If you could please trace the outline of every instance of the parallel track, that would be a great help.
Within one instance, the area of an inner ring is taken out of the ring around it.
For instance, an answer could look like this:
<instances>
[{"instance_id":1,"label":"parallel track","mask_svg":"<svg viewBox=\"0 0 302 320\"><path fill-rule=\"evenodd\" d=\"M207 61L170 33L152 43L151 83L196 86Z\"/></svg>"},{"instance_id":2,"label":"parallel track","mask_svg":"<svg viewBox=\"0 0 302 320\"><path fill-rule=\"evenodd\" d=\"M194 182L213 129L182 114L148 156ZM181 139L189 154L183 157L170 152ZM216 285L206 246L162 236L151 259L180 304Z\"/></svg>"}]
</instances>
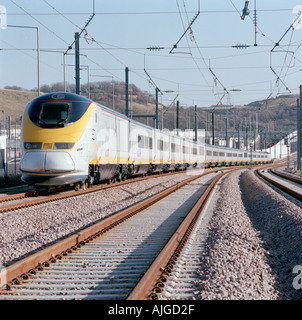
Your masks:
<instances>
[{"instance_id":1,"label":"parallel track","mask_svg":"<svg viewBox=\"0 0 302 320\"><path fill-rule=\"evenodd\" d=\"M52 202L77 196L91 193L110 188L127 184L157 177L161 177L169 175L180 174L186 171L174 171L176 172L164 173L159 173L141 177L132 177L124 181L106 184L97 185L93 185L89 188L84 190L79 190L75 192L74 190L71 191L65 188L59 188L53 189L50 193L46 192L39 195L34 191L19 193L11 195L0 197L0 214L6 213L12 211L20 209L27 208L38 205ZM226 168L222 167L213 170L225 170ZM244 166L240 167L244 169ZM61 191L65 192L59 193ZM20 201L16 203L19 199Z\"/></svg>"},{"instance_id":2,"label":"parallel track","mask_svg":"<svg viewBox=\"0 0 302 320\"><path fill-rule=\"evenodd\" d=\"M188 238L187 229L192 230L192 221L197 219L197 215L210 191L203 192L208 182L203 180L202 186L197 184L193 190L200 190L192 197L193 185L187 180L167 190L162 193L123 211L50 247L0 271L1 285L10 290L1 290L0 299L84 299L126 299L156 299L154 292L158 286L157 279L165 277L162 271L168 269L163 266L171 264L170 257L174 262L175 256L172 252L181 248L183 241ZM173 200L163 199L168 202L160 206L161 201L156 204L157 208L155 212L151 208L137 215L137 213L170 194ZM178 210L180 203L186 203L194 209L185 219L184 213ZM204 173L203 178L195 176L188 180L206 179L205 175L218 175L213 172ZM184 193L182 202L178 203L183 190L175 191L186 184L187 189ZM165 213L165 208L171 209L174 205L174 212L171 217L169 212ZM151 227L147 234L141 232L147 227ZM206 189L212 189L218 178ZM179 228L179 223L184 218L184 223ZM148 273L144 277L143 275L150 266ZM202 199L198 201L201 192L203 194ZM126 222L121 223L129 217L133 217ZM121 236L121 240L117 241L117 236ZM137 243L131 244L135 238ZM130 244L127 239L132 239ZM154 214L158 214L154 220ZM194 205L197 200L199 204ZM50 283L46 285L51 277ZM168 244L163 248L164 243Z\"/></svg>"},{"instance_id":3,"label":"parallel track","mask_svg":"<svg viewBox=\"0 0 302 320\"><path fill-rule=\"evenodd\" d=\"M127 180L108 184L94 185L89 188L85 190L69 191L65 188L54 189L51 193L41 194L41 196L37 195L35 191L28 192L11 195L0 197L0 214L20 209L51 202L86 194L91 193L110 188L144 180L156 177L161 177L167 175L184 173L182 171L171 173L166 173L158 175L151 175L147 177L139 177L131 178ZM17 200L22 200L18 203L4 204ZM66 192L57 194L62 190Z\"/></svg>"},{"instance_id":4,"label":"parallel track","mask_svg":"<svg viewBox=\"0 0 302 320\"><path fill-rule=\"evenodd\" d=\"M191 234L194 229L196 224L199 220L200 215L208 200L214 188L223 176L236 169L221 173L219 176L214 178L202 195L191 210L183 222L156 259L136 287L128 297L129 300L144 300L142 299L158 300L170 276L173 275L173 271L177 263L179 258L183 260L184 256L182 250L186 248L186 243L190 238ZM186 267L184 273L187 274L189 270Z\"/></svg>"},{"instance_id":5,"label":"parallel track","mask_svg":"<svg viewBox=\"0 0 302 320\"><path fill-rule=\"evenodd\" d=\"M286 193L299 200L302 201L302 189L301 185L302 183L300 179L295 178L287 176L275 171L273 168L269 168L271 169L265 169L272 173L271 174L271 175L276 175L282 179L276 179L272 176L271 177L267 176L270 175L262 169L258 169L257 172L258 175L271 184L275 186ZM291 184L287 183L286 180L290 182L291 182Z\"/></svg>"}]
</instances>

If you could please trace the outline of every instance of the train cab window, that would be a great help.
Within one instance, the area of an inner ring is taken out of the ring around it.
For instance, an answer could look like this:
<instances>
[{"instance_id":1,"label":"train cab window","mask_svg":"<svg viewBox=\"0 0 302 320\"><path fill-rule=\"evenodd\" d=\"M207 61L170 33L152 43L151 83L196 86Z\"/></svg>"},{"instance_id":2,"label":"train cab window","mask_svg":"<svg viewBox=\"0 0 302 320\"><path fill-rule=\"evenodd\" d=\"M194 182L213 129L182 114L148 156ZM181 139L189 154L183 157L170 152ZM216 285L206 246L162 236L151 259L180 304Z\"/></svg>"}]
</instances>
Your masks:
<instances>
[{"instance_id":1,"label":"train cab window","mask_svg":"<svg viewBox=\"0 0 302 320\"><path fill-rule=\"evenodd\" d=\"M88 109L92 102L92 101L83 97L69 93L50 93L36 98L29 103L28 108L28 115L31 121L38 126L48 128L58 128L66 126L71 124L77 121L82 118L82 117Z\"/></svg>"},{"instance_id":2,"label":"train cab window","mask_svg":"<svg viewBox=\"0 0 302 320\"><path fill-rule=\"evenodd\" d=\"M67 103L47 102L42 104L42 108L40 113L39 120L40 124L53 124L55 125L62 124L67 121L69 115L70 105Z\"/></svg>"}]
</instances>

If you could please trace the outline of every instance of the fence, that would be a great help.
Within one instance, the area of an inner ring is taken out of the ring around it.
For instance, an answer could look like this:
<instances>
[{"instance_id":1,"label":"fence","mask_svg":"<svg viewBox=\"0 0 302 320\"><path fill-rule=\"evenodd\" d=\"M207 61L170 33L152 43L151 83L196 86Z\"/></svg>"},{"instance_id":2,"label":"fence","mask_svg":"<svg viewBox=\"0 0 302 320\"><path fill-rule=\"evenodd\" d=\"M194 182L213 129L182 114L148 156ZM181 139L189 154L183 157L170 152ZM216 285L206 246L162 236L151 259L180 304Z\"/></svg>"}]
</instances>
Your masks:
<instances>
[{"instance_id":1,"label":"fence","mask_svg":"<svg viewBox=\"0 0 302 320\"><path fill-rule=\"evenodd\" d=\"M0 187L17 185L21 183L21 173L20 168L21 150L20 127L18 129L16 124L15 128L12 128L6 132L3 132L6 134L0 136Z\"/></svg>"}]
</instances>

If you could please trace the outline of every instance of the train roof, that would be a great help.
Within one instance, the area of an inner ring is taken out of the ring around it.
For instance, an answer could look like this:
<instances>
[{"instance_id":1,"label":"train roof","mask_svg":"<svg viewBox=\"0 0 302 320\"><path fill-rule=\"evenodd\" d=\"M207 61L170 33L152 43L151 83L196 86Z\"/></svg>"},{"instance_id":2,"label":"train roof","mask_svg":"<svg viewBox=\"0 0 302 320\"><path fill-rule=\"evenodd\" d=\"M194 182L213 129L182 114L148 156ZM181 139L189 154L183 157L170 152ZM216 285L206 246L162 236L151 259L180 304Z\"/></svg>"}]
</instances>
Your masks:
<instances>
[{"instance_id":1,"label":"train roof","mask_svg":"<svg viewBox=\"0 0 302 320\"><path fill-rule=\"evenodd\" d=\"M65 92L54 92L52 93L47 93L43 95L37 97L32 100L32 101L36 102L37 101L49 100L60 101L68 101L83 102L92 103L93 101L87 98L73 93Z\"/></svg>"}]
</instances>

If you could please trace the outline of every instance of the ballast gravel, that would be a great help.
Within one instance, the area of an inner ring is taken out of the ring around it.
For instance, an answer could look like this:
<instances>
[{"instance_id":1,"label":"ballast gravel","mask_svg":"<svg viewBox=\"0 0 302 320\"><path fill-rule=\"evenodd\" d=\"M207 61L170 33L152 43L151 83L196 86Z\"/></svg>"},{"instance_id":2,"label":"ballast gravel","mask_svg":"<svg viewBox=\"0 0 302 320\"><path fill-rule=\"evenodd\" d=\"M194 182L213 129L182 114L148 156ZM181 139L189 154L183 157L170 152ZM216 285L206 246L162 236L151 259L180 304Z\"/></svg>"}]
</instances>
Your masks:
<instances>
[{"instance_id":1,"label":"ballast gravel","mask_svg":"<svg viewBox=\"0 0 302 320\"><path fill-rule=\"evenodd\" d=\"M189 173L181 173L176 175L158 177L128 184L123 186L119 186L89 194L66 199L20 210L0 215L0 265L5 267L25 257L29 254L41 249L89 225L98 222L115 213L189 178Z\"/></svg>"},{"instance_id":2,"label":"ballast gravel","mask_svg":"<svg viewBox=\"0 0 302 320\"><path fill-rule=\"evenodd\" d=\"M302 289L295 289L293 285L294 280L301 284L301 275L292 272L295 266L302 266L302 209L281 195L256 177L254 171L250 170L233 172L223 180L220 189L220 197L217 202L211 221L208 227L208 237L205 244L205 250L201 259L199 274L200 280L196 281L196 290L199 299L236 300L283 300L302 299Z\"/></svg>"},{"instance_id":3,"label":"ballast gravel","mask_svg":"<svg viewBox=\"0 0 302 320\"><path fill-rule=\"evenodd\" d=\"M292 283L296 280L301 285L301 274L292 272L295 266L302 266L302 209L275 191L265 183L257 178L253 170L240 170L227 175L221 183L218 200L208 227L208 235L204 245L205 249L200 259L200 267L198 271L194 294L195 298L202 300L255 300L302 299L302 289L295 289ZM91 223L97 222L122 209L188 178L187 174L180 174L151 179L90 194L13 212L0 216L0 265L8 266L13 262L82 228Z\"/></svg>"}]
</instances>

